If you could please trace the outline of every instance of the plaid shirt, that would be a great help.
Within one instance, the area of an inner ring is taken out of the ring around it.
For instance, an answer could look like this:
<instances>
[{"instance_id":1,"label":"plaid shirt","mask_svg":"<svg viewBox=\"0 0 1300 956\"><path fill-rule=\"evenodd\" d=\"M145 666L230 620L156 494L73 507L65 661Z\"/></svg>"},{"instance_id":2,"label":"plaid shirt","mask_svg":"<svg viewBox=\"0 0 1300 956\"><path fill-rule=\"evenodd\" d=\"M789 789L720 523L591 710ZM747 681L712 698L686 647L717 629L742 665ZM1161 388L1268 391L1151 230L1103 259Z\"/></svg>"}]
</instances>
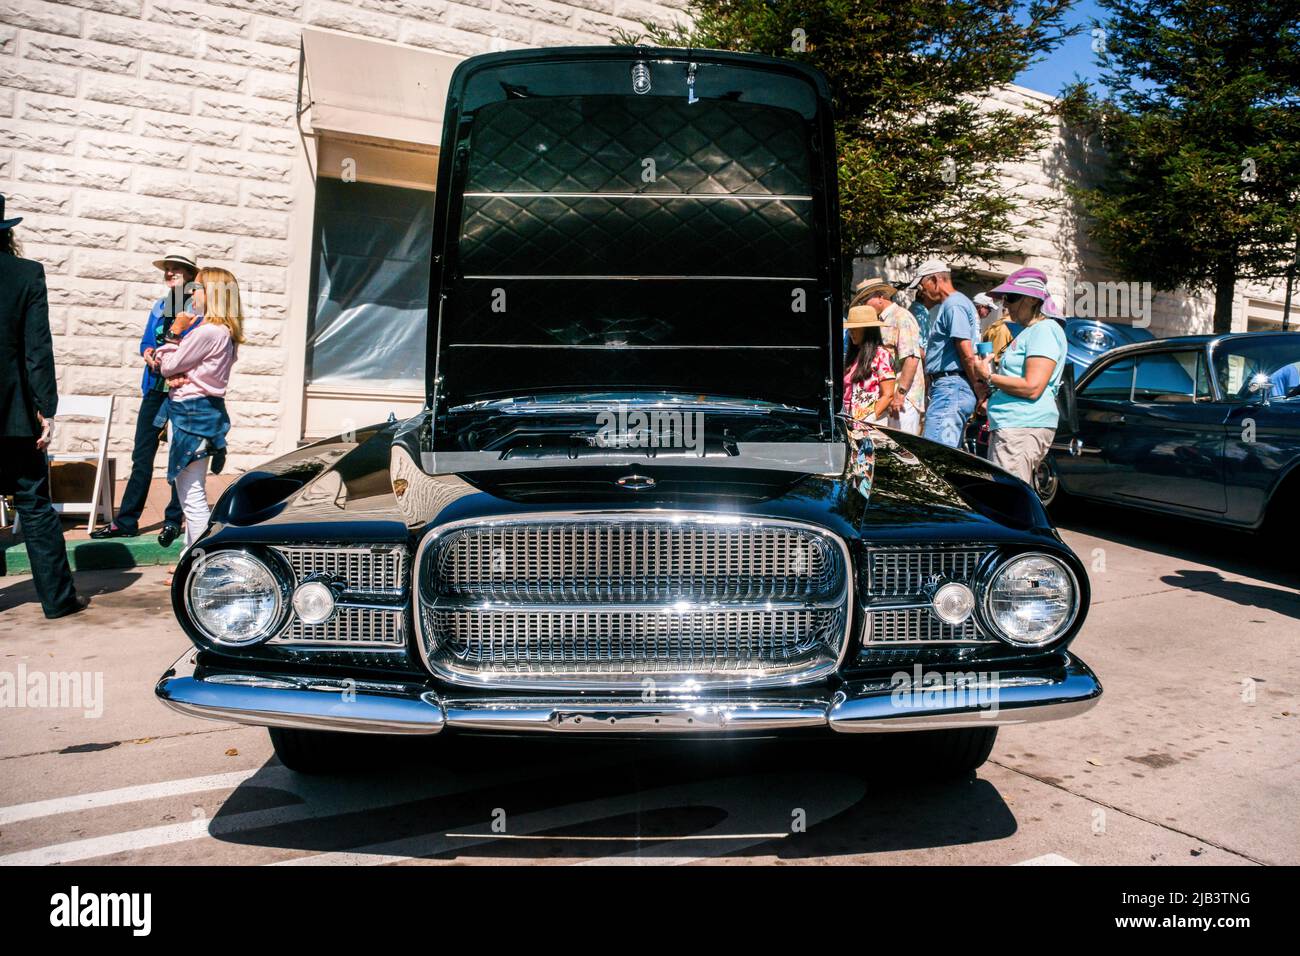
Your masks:
<instances>
[{"instance_id":1,"label":"plaid shirt","mask_svg":"<svg viewBox=\"0 0 1300 956\"><path fill-rule=\"evenodd\" d=\"M893 303L880 316L886 324L884 338L885 344L891 347L896 355L895 367L900 373L905 359L913 357L917 358L918 366L907 394L907 400L919 411L923 411L925 406L924 365L924 349L919 326L914 316L907 309Z\"/></svg>"}]
</instances>

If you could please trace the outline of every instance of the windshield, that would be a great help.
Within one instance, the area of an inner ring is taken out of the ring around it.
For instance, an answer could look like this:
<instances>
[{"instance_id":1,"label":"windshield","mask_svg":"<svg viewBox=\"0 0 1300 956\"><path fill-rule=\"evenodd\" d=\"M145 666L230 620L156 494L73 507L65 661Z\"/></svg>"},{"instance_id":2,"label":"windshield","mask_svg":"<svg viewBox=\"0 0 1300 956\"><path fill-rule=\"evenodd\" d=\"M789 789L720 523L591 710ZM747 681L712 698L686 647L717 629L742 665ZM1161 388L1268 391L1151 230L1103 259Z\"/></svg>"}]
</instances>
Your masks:
<instances>
[{"instance_id":1,"label":"windshield","mask_svg":"<svg viewBox=\"0 0 1300 956\"><path fill-rule=\"evenodd\" d=\"M1254 378L1260 375L1268 376L1270 383L1269 398L1293 399L1300 396L1300 334L1288 333L1224 342L1216 348L1214 361L1215 371L1222 394L1228 401L1246 401L1252 398L1251 385Z\"/></svg>"}]
</instances>

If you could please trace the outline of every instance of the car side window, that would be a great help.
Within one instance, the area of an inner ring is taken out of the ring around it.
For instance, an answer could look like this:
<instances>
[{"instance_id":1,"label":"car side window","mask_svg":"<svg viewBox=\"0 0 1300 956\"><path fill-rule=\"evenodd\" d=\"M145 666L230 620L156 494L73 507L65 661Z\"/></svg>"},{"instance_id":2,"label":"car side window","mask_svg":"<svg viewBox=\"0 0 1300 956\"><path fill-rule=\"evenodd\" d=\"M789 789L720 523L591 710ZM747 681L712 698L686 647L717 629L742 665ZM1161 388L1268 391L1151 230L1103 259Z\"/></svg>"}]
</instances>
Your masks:
<instances>
[{"instance_id":1,"label":"car side window","mask_svg":"<svg viewBox=\"0 0 1300 956\"><path fill-rule=\"evenodd\" d=\"M1220 351L1216 357L1216 366L1220 387L1229 401L1242 402L1246 400L1244 396L1245 387L1255 368L1255 363L1250 362L1245 355Z\"/></svg>"},{"instance_id":2,"label":"car side window","mask_svg":"<svg viewBox=\"0 0 1300 956\"><path fill-rule=\"evenodd\" d=\"M1126 359L1111 364L1103 369L1079 389L1079 395L1090 399L1114 401L1129 401L1131 392L1134 374L1134 360Z\"/></svg>"},{"instance_id":3,"label":"car side window","mask_svg":"<svg viewBox=\"0 0 1300 956\"><path fill-rule=\"evenodd\" d=\"M1133 390L1133 401L1156 404L1178 404L1212 400L1213 396L1204 362L1204 352L1189 350L1178 352L1162 352L1144 355L1138 358Z\"/></svg>"},{"instance_id":4,"label":"car side window","mask_svg":"<svg viewBox=\"0 0 1300 956\"><path fill-rule=\"evenodd\" d=\"M1195 402L1213 402L1215 398L1213 386L1211 380L1209 365L1204 353L1197 353Z\"/></svg>"}]
</instances>

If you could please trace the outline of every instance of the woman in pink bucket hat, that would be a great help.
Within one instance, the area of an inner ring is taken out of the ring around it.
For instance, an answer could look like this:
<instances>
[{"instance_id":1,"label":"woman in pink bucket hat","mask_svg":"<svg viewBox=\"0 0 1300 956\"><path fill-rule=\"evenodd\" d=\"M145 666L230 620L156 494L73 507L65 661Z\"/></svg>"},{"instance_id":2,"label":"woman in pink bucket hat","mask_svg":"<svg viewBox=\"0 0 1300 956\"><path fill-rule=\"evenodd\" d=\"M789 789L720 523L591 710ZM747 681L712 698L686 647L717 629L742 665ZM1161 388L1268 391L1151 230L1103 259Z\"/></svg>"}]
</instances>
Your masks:
<instances>
[{"instance_id":1,"label":"woman in pink bucket hat","mask_svg":"<svg viewBox=\"0 0 1300 956\"><path fill-rule=\"evenodd\" d=\"M989 293L992 297L998 298L1011 294L1022 294L1031 296L1040 300L1042 304L1041 310L1044 315L1051 318L1059 318L1063 316L1048 291L1048 278L1042 270L1027 267L1014 272L1000 285Z\"/></svg>"},{"instance_id":2,"label":"woman in pink bucket hat","mask_svg":"<svg viewBox=\"0 0 1300 956\"><path fill-rule=\"evenodd\" d=\"M1048 453L1060 418L1056 399L1065 366L1067 342L1062 326L1052 318L1059 314L1047 288L1047 277L1041 270L1024 267L1011 275L989 294L1002 297L1010 319L1023 329L1004 351L995 371L991 354L978 356L978 366L991 392L987 407L990 431L989 457L994 463L1032 485L1034 473Z\"/></svg>"}]
</instances>

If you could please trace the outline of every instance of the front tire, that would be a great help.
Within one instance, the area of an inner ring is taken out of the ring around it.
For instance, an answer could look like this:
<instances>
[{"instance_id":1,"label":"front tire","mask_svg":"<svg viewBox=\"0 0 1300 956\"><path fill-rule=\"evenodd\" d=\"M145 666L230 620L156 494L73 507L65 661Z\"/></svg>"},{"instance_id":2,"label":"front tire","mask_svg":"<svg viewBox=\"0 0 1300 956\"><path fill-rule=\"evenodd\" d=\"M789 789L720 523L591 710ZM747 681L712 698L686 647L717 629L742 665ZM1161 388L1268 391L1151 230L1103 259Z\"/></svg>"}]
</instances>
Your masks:
<instances>
[{"instance_id":1,"label":"front tire","mask_svg":"<svg viewBox=\"0 0 1300 956\"><path fill-rule=\"evenodd\" d=\"M996 741L998 727L990 726L900 734L900 744L906 748L906 761L914 775L931 780L945 780L963 777L975 771L986 762Z\"/></svg>"},{"instance_id":2,"label":"front tire","mask_svg":"<svg viewBox=\"0 0 1300 956\"><path fill-rule=\"evenodd\" d=\"M361 735L334 732L271 727L269 733L276 756L285 767L295 772L310 775L341 773L357 769L363 751Z\"/></svg>"}]
</instances>

